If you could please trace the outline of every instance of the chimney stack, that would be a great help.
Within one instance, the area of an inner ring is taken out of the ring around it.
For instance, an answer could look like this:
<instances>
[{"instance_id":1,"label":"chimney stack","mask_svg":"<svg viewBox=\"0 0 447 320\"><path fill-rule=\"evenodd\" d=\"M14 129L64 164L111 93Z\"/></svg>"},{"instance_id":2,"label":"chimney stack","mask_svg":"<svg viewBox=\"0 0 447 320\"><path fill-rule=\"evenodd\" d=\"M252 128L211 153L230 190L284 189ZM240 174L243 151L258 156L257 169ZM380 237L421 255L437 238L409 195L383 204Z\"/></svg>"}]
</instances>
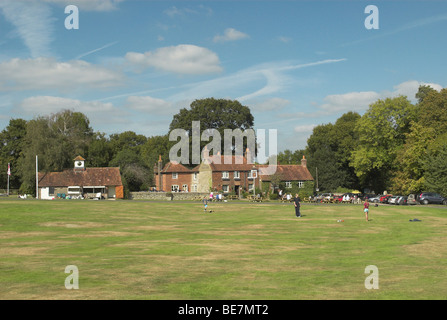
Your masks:
<instances>
[{"instance_id":1,"label":"chimney stack","mask_svg":"<svg viewBox=\"0 0 447 320\"><path fill-rule=\"evenodd\" d=\"M307 167L307 160L303 154L303 158L301 160L301 166L306 167Z\"/></svg>"}]
</instances>

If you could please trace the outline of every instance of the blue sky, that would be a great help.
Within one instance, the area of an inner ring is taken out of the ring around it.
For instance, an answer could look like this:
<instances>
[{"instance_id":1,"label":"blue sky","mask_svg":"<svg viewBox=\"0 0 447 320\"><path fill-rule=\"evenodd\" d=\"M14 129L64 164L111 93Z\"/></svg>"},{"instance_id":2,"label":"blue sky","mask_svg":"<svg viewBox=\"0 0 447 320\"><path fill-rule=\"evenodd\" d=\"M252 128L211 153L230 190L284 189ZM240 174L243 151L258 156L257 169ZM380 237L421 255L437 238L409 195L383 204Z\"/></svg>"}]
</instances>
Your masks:
<instances>
[{"instance_id":1,"label":"blue sky","mask_svg":"<svg viewBox=\"0 0 447 320\"><path fill-rule=\"evenodd\" d=\"M1 0L0 8L0 128L4 128L11 118L29 119L67 109L83 112L88 116L94 129L109 134L131 130L147 136L166 134L173 116L182 108L187 108L193 100L210 97L236 99L251 109L257 129L276 129L278 133L278 151L304 148L314 125L333 122L345 112L354 111L363 114L372 102L389 97L405 95L412 101L419 85L428 84L439 90L447 85L446 55L447 1L297 1L218 1L70 0ZM69 15L63 11L68 4L76 5L79 11L79 29L66 30L64 22ZM370 14L364 11L369 4L378 7L379 29L367 29L364 22Z\"/></svg>"}]
</instances>

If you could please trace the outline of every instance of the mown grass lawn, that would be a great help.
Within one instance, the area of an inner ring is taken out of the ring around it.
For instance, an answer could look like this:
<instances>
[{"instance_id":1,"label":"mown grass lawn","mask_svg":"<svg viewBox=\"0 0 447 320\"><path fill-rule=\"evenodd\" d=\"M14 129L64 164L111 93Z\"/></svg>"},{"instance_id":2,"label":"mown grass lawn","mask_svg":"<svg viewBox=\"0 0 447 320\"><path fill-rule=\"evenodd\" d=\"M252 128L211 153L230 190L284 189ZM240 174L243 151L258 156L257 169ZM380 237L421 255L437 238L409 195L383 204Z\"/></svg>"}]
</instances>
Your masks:
<instances>
[{"instance_id":1,"label":"mown grass lawn","mask_svg":"<svg viewBox=\"0 0 447 320\"><path fill-rule=\"evenodd\" d=\"M295 218L293 206L284 204L255 204L237 201L210 205L211 213L204 213L202 204L198 202L89 201L62 200L58 201L14 200L1 199L0 204L0 299L229 299L447 299L447 206L425 207L380 206L370 208L370 222L365 221L361 205L302 205L302 219ZM73 264L79 269L79 290L65 289L65 268ZM375 265L379 272L379 289L365 289L365 267ZM421 222L408 222L417 217Z\"/></svg>"}]
</instances>

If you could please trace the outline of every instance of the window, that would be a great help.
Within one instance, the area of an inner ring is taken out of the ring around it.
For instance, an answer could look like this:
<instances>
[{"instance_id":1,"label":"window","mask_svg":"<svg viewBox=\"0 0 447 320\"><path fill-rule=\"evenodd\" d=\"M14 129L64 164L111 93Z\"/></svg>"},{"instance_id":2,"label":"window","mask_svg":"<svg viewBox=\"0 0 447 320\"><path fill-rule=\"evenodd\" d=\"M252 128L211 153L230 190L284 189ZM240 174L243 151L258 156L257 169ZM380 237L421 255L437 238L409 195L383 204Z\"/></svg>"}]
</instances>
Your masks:
<instances>
[{"instance_id":1,"label":"window","mask_svg":"<svg viewBox=\"0 0 447 320\"><path fill-rule=\"evenodd\" d=\"M234 179L240 179L240 172L238 171L234 171Z\"/></svg>"},{"instance_id":2,"label":"window","mask_svg":"<svg viewBox=\"0 0 447 320\"><path fill-rule=\"evenodd\" d=\"M222 190L224 193L228 193L229 191L229 186L228 185L224 185L222 186Z\"/></svg>"},{"instance_id":3,"label":"window","mask_svg":"<svg viewBox=\"0 0 447 320\"><path fill-rule=\"evenodd\" d=\"M193 176L193 180L197 181L198 179L198 172L194 172Z\"/></svg>"},{"instance_id":4,"label":"window","mask_svg":"<svg viewBox=\"0 0 447 320\"><path fill-rule=\"evenodd\" d=\"M173 174L172 172L172 179L177 179L178 177L178 173L174 172Z\"/></svg>"},{"instance_id":5,"label":"window","mask_svg":"<svg viewBox=\"0 0 447 320\"><path fill-rule=\"evenodd\" d=\"M248 179L256 179L257 177L257 170L251 170L250 172L249 170Z\"/></svg>"},{"instance_id":6,"label":"window","mask_svg":"<svg viewBox=\"0 0 447 320\"><path fill-rule=\"evenodd\" d=\"M188 185L187 184L183 184L182 189L183 192L188 192Z\"/></svg>"},{"instance_id":7,"label":"window","mask_svg":"<svg viewBox=\"0 0 447 320\"><path fill-rule=\"evenodd\" d=\"M171 187L171 191L174 192L178 192L179 190L179 186L177 185L172 185Z\"/></svg>"},{"instance_id":8,"label":"window","mask_svg":"<svg viewBox=\"0 0 447 320\"><path fill-rule=\"evenodd\" d=\"M299 189L300 188L304 188L304 181L299 181L298 184Z\"/></svg>"},{"instance_id":9,"label":"window","mask_svg":"<svg viewBox=\"0 0 447 320\"><path fill-rule=\"evenodd\" d=\"M229 179L229 172L227 171L223 171L222 174L222 179Z\"/></svg>"},{"instance_id":10,"label":"window","mask_svg":"<svg viewBox=\"0 0 447 320\"><path fill-rule=\"evenodd\" d=\"M193 184L192 187L192 192L198 192L198 188L197 184Z\"/></svg>"},{"instance_id":11,"label":"window","mask_svg":"<svg viewBox=\"0 0 447 320\"><path fill-rule=\"evenodd\" d=\"M292 182L290 181L286 181L285 183L285 187L288 188L292 188Z\"/></svg>"},{"instance_id":12,"label":"window","mask_svg":"<svg viewBox=\"0 0 447 320\"><path fill-rule=\"evenodd\" d=\"M55 192L55 188L53 187L49 187L49 195L54 195Z\"/></svg>"},{"instance_id":13,"label":"window","mask_svg":"<svg viewBox=\"0 0 447 320\"><path fill-rule=\"evenodd\" d=\"M248 190L251 191L253 191L253 184L249 184L248 186Z\"/></svg>"}]
</instances>

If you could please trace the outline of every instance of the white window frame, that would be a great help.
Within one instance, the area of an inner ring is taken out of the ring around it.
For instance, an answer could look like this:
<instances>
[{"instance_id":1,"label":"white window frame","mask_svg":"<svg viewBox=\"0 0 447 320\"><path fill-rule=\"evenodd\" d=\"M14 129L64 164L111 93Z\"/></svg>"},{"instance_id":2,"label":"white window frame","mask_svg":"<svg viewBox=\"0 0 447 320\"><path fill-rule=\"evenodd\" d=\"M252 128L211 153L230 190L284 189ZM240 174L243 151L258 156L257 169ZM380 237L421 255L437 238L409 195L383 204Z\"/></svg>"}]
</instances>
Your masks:
<instances>
[{"instance_id":1,"label":"white window frame","mask_svg":"<svg viewBox=\"0 0 447 320\"><path fill-rule=\"evenodd\" d=\"M178 179L178 173L177 172L173 172L172 175L172 179Z\"/></svg>"},{"instance_id":2,"label":"white window frame","mask_svg":"<svg viewBox=\"0 0 447 320\"><path fill-rule=\"evenodd\" d=\"M198 175L199 173L198 172L194 172L193 175L193 180L197 181L198 179Z\"/></svg>"},{"instance_id":3,"label":"white window frame","mask_svg":"<svg viewBox=\"0 0 447 320\"><path fill-rule=\"evenodd\" d=\"M224 193L228 193L229 191L229 185L222 185L222 190Z\"/></svg>"},{"instance_id":4,"label":"white window frame","mask_svg":"<svg viewBox=\"0 0 447 320\"><path fill-rule=\"evenodd\" d=\"M198 192L198 185L197 184L193 184L191 188L192 190L190 191L194 192Z\"/></svg>"},{"instance_id":5,"label":"white window frame","mask_svg":"<svg viewBox=\"0 0 447 320\"><path fill-rule=\"evenodd\" d=\"M238 171L234 171L234 179L240 179L240 172Z\"/></svg>"},{"instance_id":6,"label":"white window frame","mask_svg":"<svg viewBox=\"0 0 447 320\"><path fill-rule=\"evenodd\" d=\"M249 184L248 187L248 191L250 191L248 192L253 191L253 184Z\"/></svg>"},{"instance_id":7,"label":"white window frame","mask_svg":"<svg viewBox=\"0 0 447 320\"><path fill-rule=\"evenodd\" d=\"M289 188L288 189L292 188L292 182L290 181L285 181L285 188Z\"/></svg>"},{"instance_id":8,"label":"white window frame","mask_svg":"<svg viewBox=\"0 0 447 320\"><path fill-rule=\"evenodd\" d=\"M179 185L171 185L171 191L174 192L178 192L180 190Z\"/></svg>"},{"instance_id":9,"label":"white window frame","mask_svg":"<svg viewBox=\"0 0 447 320\"><path fill-rule=\"evenodd\" d=\"M222 171L222 179L229 179L229 171Z\"/></svg>"},{"instance_id":10,"label":"white window frame","mask_svg":"<svg viewBox=\"0 0 447 320\"><path fill-rule=\"evenodd\" d=\"M188 185L187 184L183 184L182 187L182 191L184 192L188 192Z\"/></svg>"},{"instance_id":11,"label":"white window frame","mask_svg":"<svg viewBox=\"0 0 447 320\"><path fill-rule=\"evenodd\" d=\"M304 181L298 181L298 187L300 188L304 188Z\"/></svg>"}]
</instances>

